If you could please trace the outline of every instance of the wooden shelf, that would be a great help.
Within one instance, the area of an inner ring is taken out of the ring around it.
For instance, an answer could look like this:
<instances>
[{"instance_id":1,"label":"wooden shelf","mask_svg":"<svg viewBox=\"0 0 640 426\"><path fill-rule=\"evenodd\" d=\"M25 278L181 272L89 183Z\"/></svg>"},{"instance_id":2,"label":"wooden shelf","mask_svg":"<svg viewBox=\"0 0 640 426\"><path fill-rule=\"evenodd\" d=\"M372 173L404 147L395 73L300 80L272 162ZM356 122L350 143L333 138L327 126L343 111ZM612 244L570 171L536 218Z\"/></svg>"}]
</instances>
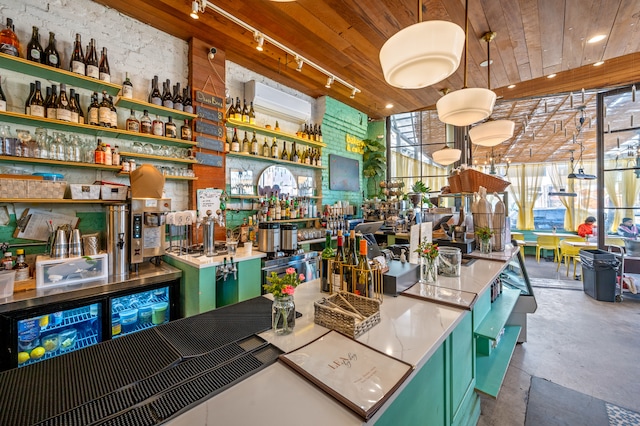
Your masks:
<instances>
[{"instance_id":1,"label":"wooden shelf","mask_svg":"<svg viewBox=\"0 0 640 426\"><path fill-rule=\"evenodd\" d=\"M227 156L243 158L273 163L287 164L299 167L314 169L326 169L322 166L309 165L286 160L277 159L249 154L238 152L227 152L226 154Z\"/></svg>"},{"instance_id":2,"label":"wooden shelf","mask_svg":"<svg viewBox=\"0 0 640 426\"><path fill-rule=\"evenodd\" d=\"M44 164L52 166L58 166L82 168L88 168L112 171L117 172L121 170L121 166L113 166L89 163L77 162L73 162L54 160L36 158L5 156L0 156L0 162L24 163L33 164Z\"/></svg>"},{"instance_id":3,"label":"wooden shelf","mask_svg":"<svg viewBox=\"0 0 640 426\"><path fill-rule=\"evenodd\" d=\"M131 109L139 111L147 110L151 114L166 117L171 116L174 121L177 119L182 120L187 119L191 120L197 118L196 114L189 113L161 106L138 100L119 97L115 102L116 106L131 110Z\"/></svg>"},{"instance_id":4,"label":"wooden shelf","mask_svg":"<svg viewBox=\"0 0 640 426\"><path fill-rule=\"evenodd\" d=\"M491 309L488 313L483 321L479 325L474 332L475 336L479 337L483 337L491 340L496 341L501 331L504 327L517 301L520 294L520 290L510 289L505 288L502 293L491 305Z\"/></svg>"},{"instance_id":5,"label":"wooden shelf","mask_svg":"<svg viewBox=\"0 0 640 426\"><path fill-rule=\"evenodd\" d=\"M322 142L311 141L307 139L303 139L298 137L297 136L267 128L242 122L232 119L227 119L226 122L227 126L231 127L235 127L242 130L250 130L265 135L273 136L291 141L295 141L297 143L303 143L301 144L322 148L327 146Z\"/></svg>"},{"instance_id":6,"label":"wooden shelf","mask_svg":"<svg viewBox=\"0 0 640 426\"><path fill-rule=\"evenodd\" d=\"M298 218L294 219L290 219L272 220L268 222L275 223L280 223L299 222L306 222L311 221L320 220L320 218Z\"/></svg>"},{"instance_id":7,"label":"wooden shelf","mask_svg":"<svg viewBox=\"0 0 640 426\"><path fill-rule=\"evenodd\" d=\"M196 146L197 142L158 136L128 131L126 130L66 122L49 118L34 117L19 113L1 111L0 114L0 121L10 122L16 124L27 125L37 127L45 127L49 129L80 133L100 137L107 137L127 140L151 142L166 145L188 147Z\"/></svg>"},{"instance_id":8,"label":"wooden shelf","mask_svg":"<svg viewBox=\"0 0 640 426\"><path fill-rule=\"evenodd\" d=\"M232 199L244 199L255 200L259 200L262 198L267 198L267 196L253 195L231 194L229 194L229 198ZM322 197L320 196L309 196L297 195L293 197L295 197L299 198L318 199L322 199Z\"/></svg>"},{"instance_id":9,"label":"wooden shelf","mask_svg":"<svg viewBox=\"0 0 640 426\"><path fill-rule=\"evenodd\" d=\"M0 199L0 203L20 203L43 204L93 204L116 203L122 203L127 200L104 200L100 199L94 200L90 200L62 199L45 199L23 198L7 198L5 199Z\"/></svg>"},{"instance_id":10,"label":"wooden shelf","mask_svg":"<svg viewBox=\"0 0 640 426\"><path fill-rule=\"evenodd\" d=\"M479 392L494 398L497 398L516 345L521 328L520 326L507 326L503 335L497 347L492 351L490 355L482 355L478 354L476 357L476 382L475 389Z\"/></svg>"},{"instance_id":11,"label":"wooden shelf","mask_svg":"<svg viewBox=\"0 0 640 426\"><path fill-rule=\"evenodd\" d=\"M170 180L188 180L193 181L198 180L198 177L183 176L165 175L164 174L165 179ZM128 172L122 172L118 173L118 176L128 176L131 174Z\"/></svg>"},{"instance_id":12,"label":"wooden shelf","mask_svg":"<svg viewBox=\"0 0 640 426\"><path fill-rule=\"evenodd\" d=\"M161 156L157 155L140 153L128 152L120 152L120 155L124 157L140 158L145 159L168 162L176 163L193 164L197 164L197 160Z\"/></svg>"},{"instance_id":13,"label":"wooden shelf","mask_svg":"<svg viewBox=\"0 0 640 426\"><path fill-rule=\"evenodd\" d=\"M0 53L0 68L6 69L43 79L56 81L60 83L64 83L76 88L81 88L100 93L104 91L113 96L117 95L120 91L121 85L107 82L67 71L62 69L50 67L46 65L2 53Z\"/></svg>"}]
</instances>

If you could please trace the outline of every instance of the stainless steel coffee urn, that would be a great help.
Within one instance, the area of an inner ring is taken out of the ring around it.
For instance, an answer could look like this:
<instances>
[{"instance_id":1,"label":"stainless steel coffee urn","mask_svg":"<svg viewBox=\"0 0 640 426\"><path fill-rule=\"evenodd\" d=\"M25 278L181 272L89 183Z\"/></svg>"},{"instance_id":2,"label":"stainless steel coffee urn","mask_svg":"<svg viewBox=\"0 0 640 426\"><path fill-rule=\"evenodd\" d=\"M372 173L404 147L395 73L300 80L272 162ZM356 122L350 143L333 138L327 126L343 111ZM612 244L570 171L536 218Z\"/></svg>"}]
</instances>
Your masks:
<instances>
[{"instance_id":1,"label":"stainless steel coffee urn","mask_svg":"<svg viewBox=\"0 0 640 426\"><path fill-rule=\"evenodd\" d=\"M107 224L107 250L109 257L109 275L123 279L127 277L129 269L129 210L128 205L124 204L108 205Z\"/></svg>"},{"instance_id":2,"label":"stainless steel coffee urn","mask_svg":"<svg viewBox=\"0 0 640 426\"><path fill-rule=\"evenodd\" d=\"M287 254L294 254L298 251L297 236L297 224L281 224L281 241L280 246L281 250Z\"/></svg>"},{"instance_id":3,"label":"stainless steel coffee urn","mask_svg":"<svg viewBox=\"0 0 640 426\"><path fill-rule=\"evenodd\" d=\"M267 253L268 256L273 257L280 251L280 225L277 223L267 222L259 223L259 234L258 238L259 242L258 249L263 252Z\"/></svg>"}]
</instances>

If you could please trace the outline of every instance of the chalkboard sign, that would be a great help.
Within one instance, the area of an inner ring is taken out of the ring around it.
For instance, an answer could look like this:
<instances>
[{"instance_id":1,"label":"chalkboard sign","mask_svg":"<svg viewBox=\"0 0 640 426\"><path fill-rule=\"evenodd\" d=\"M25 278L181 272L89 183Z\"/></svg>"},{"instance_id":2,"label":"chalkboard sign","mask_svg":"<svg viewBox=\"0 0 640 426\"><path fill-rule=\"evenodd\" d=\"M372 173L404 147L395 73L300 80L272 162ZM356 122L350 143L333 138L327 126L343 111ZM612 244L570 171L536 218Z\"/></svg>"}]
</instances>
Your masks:
<instances>
[{"instance_id":1,"label":"chalkboard sign","mask_svg":"<svg viewBox=\"0 0 640 426\"><path fill-rule=\"evenodd\" d=\"M199 102L215 107L222 108L223 106L223 99L215 95L200 91L195 91L194 101Z\"/></svg>"},{"instance_id":2,"label":"chalkboard sign","mask_svg":"<svg viewBox=\"0 0 640 426\"><path fill-rule=\"evenodd\" d=\"M197 145L198 147L210 150L222 152L224 149L222 141L217 140L209 138L202 136L197 136L196 139Z\"/></svg>"},{"instance_id":3,"label":"chalkboard sign","mask_svg":"<svg viewBox=\"0 0 640 426\"><path fill-rule=\"evenodd\" d=\"M360 191L360 174L359 161L354 159L347 158L333 154L329 154L329 175L330 181L329 186L330 190Z\"/></svg>"},{"instance_id":4,"label":"chalkboard sign","mask_svg":"<svg viewBox=\"0 0 640 426\"><path fill-rule=\"evenodd\" d=\"M216 167L222 167L223 163L222 156L219 155L207 154L200 152L196 152L196 159L199 164L211 166Z\"/></svg>"},{"instance_id":5,"label":"chalkboard sign","mask_svg":"<svg viewBox=\"0 0 640 426\"><path fill-rule=\"evenodd\" d=\"M223 113L220 111L205 107L200 105L196 105L195 110L196 114L200 117L211 121L218 122L222 121L223 117Z\"/></svg>"},{"instance_id":6,"label":"chalkboard sign","mask_svg":"<svg viewBox=\"0 0 640 426\"><path fill-rule=\"evenodd\" d=\"M224 135L224 131L222 127L200 121L196 121L195 126L195 132L202 133L222 138Z\"/></svg>"}]
</instances>

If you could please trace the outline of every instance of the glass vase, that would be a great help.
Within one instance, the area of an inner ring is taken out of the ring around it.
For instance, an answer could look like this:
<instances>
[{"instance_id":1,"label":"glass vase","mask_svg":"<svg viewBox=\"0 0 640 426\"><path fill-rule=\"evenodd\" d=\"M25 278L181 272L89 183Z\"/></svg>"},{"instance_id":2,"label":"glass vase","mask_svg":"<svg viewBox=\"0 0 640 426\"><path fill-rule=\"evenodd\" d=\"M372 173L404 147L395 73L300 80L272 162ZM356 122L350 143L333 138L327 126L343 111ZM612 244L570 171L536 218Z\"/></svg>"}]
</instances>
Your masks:
<instances>
[{"instance_id":1,"label":"glass vase","mask_svg":"<svg viewBox=\"0 0 640 426\"><path fill-rule=\"evenodd\" d=\"M272 305L272 326L273 330L276 335L285 335L291 333L295 325L295 306L293 296L285 295L287 296L275 296Z\"/></svg>"},{"instance_id":2,"label":"glass vase","mask_svg":"<svg viewBox=\"0 0 640 426\"><path fill-rule=\"evenodd\" d=\"M420 283L432 283L436 281L437 277L437 259L432 259L424 257L420 257Z\"/></svg>"},{"instance_id":3,"label":"glass vase","mask_svg":"<svg viewBox=\"0 0 640 426\"><path fill-rule=\"evenodd\" d=\"M491 240L486 240L480 239L480 252L484 254L490 254L491 252Z\"/></svg>"}]
</instances>

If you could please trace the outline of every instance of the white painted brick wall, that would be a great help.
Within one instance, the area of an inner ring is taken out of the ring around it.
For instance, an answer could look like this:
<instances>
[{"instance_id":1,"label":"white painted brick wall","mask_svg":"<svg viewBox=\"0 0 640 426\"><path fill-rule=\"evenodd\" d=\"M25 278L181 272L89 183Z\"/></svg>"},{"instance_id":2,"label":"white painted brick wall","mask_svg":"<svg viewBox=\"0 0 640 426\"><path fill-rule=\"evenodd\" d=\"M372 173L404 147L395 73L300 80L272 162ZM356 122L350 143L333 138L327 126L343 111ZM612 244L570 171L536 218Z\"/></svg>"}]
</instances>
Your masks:
<instances>
[{"instance_id":1,"label":"white painted brick wall","mask_svg":"<svg viewBox=\"0 0 640 426\"><path fill-rule=\"evenodd\" d=\"M160 80L170 79L173 86L178 81L184 87L188 79L188 42L169 35L111 9L89 0L0 0L0 16L3 28L7 17L12 18L22 47L21 55L25 58L25 49L31 37L32 26L39 27L41 45L46 49L50 30L56 34L56 46L61 56L61 67L67 68L76 32L81 34L84 51L91 38L96 39L97 48L101 51L103 46L107 46L112 82L121 84L127 71L134 87L134 99L147 100L153 75L158 75ZM24 113L24 102L29 90L29 84L35 80L30 77L0 69L3 90L8 98L8 110ZM15 165L27 171L56 171L62 173L67 181L73 183L91 183L97 179L127 183L129 178L119 178L110 172L79 169ZM174 209L185 209L188 205L188 183L184 181L167 181L165 188L166 195L172 199ZM90 211L102 209L102 206L80 205L76 208L56 207L56 211ZM132 149L132 142L102 138L113 147L116 143L123 150ZM85 115L91 93L80 89L81 104ZM118 112L119 127L123 128L130 111L120 108ZM34 127L10 125L14 137L16 128L27 129L34 135ZM41 80L44 94L46 87L55 82ZM81 136L90 139L95 143L95 137ZM155 163L157 167L170 163ZM141 111L135 113L139 117L143 115Z\"/></svg>"}]
</instances>

